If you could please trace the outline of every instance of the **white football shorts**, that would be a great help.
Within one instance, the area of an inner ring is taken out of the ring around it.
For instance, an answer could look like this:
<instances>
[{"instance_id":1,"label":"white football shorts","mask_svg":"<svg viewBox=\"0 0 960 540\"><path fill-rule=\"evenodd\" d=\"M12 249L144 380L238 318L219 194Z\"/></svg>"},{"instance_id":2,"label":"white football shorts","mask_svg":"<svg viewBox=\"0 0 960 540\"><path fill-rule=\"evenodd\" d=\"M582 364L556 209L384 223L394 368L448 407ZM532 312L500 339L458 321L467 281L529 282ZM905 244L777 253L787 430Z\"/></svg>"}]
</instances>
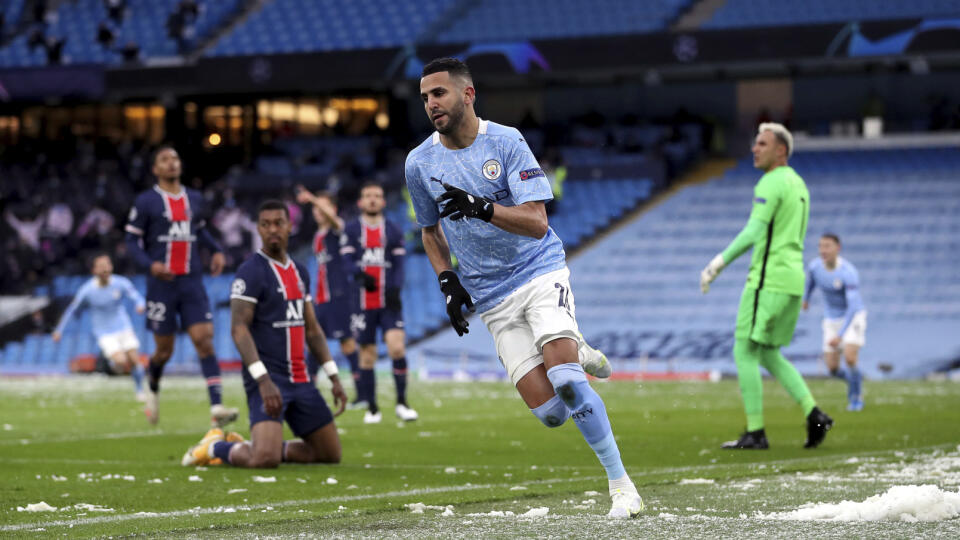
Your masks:
<instances>
[{"instance_id":1,"label":"white football shorts","mask_svg":"<svg viewBox=\"0 0 960 540\"><path fill-rule=\"evenodd\" d=\"M118 353L122 353L131 350L139 350L140 344L133 329L130 328L101 336L98 340L98 344L102 352L106 358L110 359Z\"/></svg>"},{"instance_id":2,"label":"white football shorts","mask_svg":"<svg viewBox=\"0 0 960 540\"><path fill-rule=\"evenodd\" d=\"M867 311L859 311L854 316L849 326L844 334L841 338L841 345L836 347L830 347L829 342L836 336L843 326L844 319L840 318L833 319L825 318L822 323L823 337L823 352L841 352L842 346L848 344L863 347L865 344L865 334L867 326Z\"/></svg>"},{"instance_id":3,"label":"white football shorts","mask_svg":"<svg viewBox=\"0 0 960 540\"><path fill-rule=\"evenodd\" d=\"M581 338L575 316L574 297L570 287L568 268L564 268L537 277L516 290L495 307L480 315L493 337L499 358L514 385L525 375L537 366L543 363L542 352L543 345L556 339L565 338L574 339L580 347Z\"/></svg>"}]
</instances>

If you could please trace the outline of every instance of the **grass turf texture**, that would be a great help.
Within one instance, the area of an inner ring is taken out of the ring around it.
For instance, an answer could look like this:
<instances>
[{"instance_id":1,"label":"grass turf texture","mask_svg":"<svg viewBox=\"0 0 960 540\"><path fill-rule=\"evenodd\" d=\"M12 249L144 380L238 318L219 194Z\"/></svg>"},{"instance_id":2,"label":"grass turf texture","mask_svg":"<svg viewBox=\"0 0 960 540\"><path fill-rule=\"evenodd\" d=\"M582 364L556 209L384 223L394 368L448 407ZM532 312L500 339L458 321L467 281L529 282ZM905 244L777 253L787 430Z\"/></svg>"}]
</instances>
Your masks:
<instances>
[{"instance_id":1,"label":"grass turf texture","mask_svg":"<svg viewBox=\"0 0 960 540\"><path fill-rule=\"evenodd\" d=\"M563 537L590 535L600 537L724 537L747 534L760 537L920 537L960 535L960 519L931 523L875 522L833 523L756 520L756 512L790 511L807 502L861 501L897 483L938 483L934 477L895 482L857 472L864 462L884 464L908 463L932 454L957 451L960 416L960 385L947 382L868 382L867 409L858 413L845 412L845 387L835 380L813 381L812 390L837 423L819 450L803 450L803 419L798 407L770 380L764 385L770 451L720 451L720 442L737 437L744 422L736 383L622 383L594 384L606 402L625 463L648 507L641 519L612 523L603 517L609 507L604 472L572 423L548 431L528 411L507 383L412 383L411 401L422 417L417 423L401 424L392 416L392 384L380 381L384 423L366 427L359 411L349 411L339 418L345 461L337 466L283 465L277 470L257 471L218 467L199 470L179 466L181 454L207 430L206 393L200 377L164 380L159 427L148 426L127 380L82 377L0 380L0 536L64 535L74 537L117 535L231 537L262 535L333 537ZM233 427L248 435L239 378L225 379L226 403L241 406L243 420ZM499 510L519 514L544 505L551 510L546 518L467 516ZM453 505L454 517L442 517L437 509L416 515L402 505L417 502L440 506ZM16 507L42 501L65 510L38 513L18 512ZM794 481L799 475L822 474L822 481ZM683 484L681 479L714 479L715 484ZM79 503L99 505L112 511L76 508ZM275 483L255 483L253 476L275 477ZM939 487L957 491L948 481Z\"/></svg>"}]
</instances>

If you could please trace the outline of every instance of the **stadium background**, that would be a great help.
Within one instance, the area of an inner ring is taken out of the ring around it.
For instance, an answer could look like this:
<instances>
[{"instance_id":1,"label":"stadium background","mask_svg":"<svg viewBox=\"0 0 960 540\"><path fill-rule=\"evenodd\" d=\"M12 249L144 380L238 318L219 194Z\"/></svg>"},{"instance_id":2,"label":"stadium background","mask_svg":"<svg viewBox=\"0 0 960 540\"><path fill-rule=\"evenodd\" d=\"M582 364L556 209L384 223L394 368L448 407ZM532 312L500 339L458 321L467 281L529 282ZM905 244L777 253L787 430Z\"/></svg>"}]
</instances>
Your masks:
<instances>
[{"instance_id":1,"label":"stadium background","mask_svg":"<svg viewBox=\"0 0 960 540\"><path fill-rule=\"evenodd\" d=\"M567 247L581 328L590 342L607 352L619 373L674 377L735 373L731 354L734 311L747 266L745 257L724 273L706 298L696 289L699 270L745 223L752 186L759 176L745 158L758 121L785 122L797 136L797 152L791 163L809 184L813 200L806 259L814 258L820 232L835 231L860 272L871 325L861 361L869 377L924 377L956 370L960 359L960 179L960 4L953 0L764 2L756 0L545 1L383 0L3 0L0 15L0 374L63 373L74 359L97 352L86 318L70 326L61 343L53 343L48 332L84 279L88 255L106 249L142 291L146 282L124 252L122 228L134 194L152 184L147 161L151 147L169 140L184 157L186 183L203 190L215 213L213 225L228 251L228 274L207 282L214 309L217 353L225 363L239 358L229 336L229 274L254 247L250 211L265 196L287 199L298 225L291 245L306 263L314 227L309 212L293 203L295 185L335 191L349 214L361 182L375 179L388 188L389 215L406 229L410 254L403 298L413 369L431 377L503 377L488 334L477 323L467 340L449 330L439 292L402 193L404 155L430 132L416 89L421 64L438 55L455 55L469 62L477 81L480 117L519 127L549 174L566 178L549 220ZM821 306L818 295L786 353L805 374L824 373L819 361ZM179 341L171 368L185 372L198 370L192 346ZM138 316L135 325L147 354L154 346Z\"/></svg>"}]
</instances>

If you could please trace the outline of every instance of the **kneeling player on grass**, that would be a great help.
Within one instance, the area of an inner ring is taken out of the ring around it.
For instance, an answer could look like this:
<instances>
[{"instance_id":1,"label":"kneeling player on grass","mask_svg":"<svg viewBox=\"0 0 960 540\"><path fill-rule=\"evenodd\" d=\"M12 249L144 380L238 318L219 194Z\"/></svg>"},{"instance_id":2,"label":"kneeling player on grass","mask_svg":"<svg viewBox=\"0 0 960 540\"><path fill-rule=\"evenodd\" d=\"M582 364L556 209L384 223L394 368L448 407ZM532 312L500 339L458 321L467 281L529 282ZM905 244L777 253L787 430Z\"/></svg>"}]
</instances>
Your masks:
<instances>
[{"instance_id":1,"label":"kneeling player on grass","mask_svg":"<svg viewBox=\"0 0 960 540\"><path fill-rule=\"evenodd\" d=\"M337 367L330 355L324 333L319 326L310 300L308 275L304 268L287 255L287 247L291 226L287 208L281 201L269 200L260 205L257 226L264 248L239 267L231 290L232 336L246 368L243 377L248 401L252 445L233 432L226 437L219 428L211 429L200 442L188 450L181 463L185 466L226 463L239 467L272 468L283 462L312 463L338 463L341 458L341 446L333 418L343 412L348 400L339 380ZM313 382L305 361L305 339L312 354L321 362L324 371L331 381L337 412L333 415ZM284 441L282 427L284 419L300 440Z\"/></svg>"},{"instance_id":2,"label":"kneeling player on grass","mask_svg":"<svg viewBox=\"0 0 960 540\"><path fill-rule=\"evenodd\" d=\"M469 329L461 308L474 311L473 297L477 299L476 308L493 336L498 354L519 394L534 415L548 428L556 428L571 418L606 471L612 503L608 516L614 519L635 517L643 510L643 501L625 470L602 398L591 388L580 360L583 339L579 332L562 242L549 227L544 202L553 198L550 184L518 130L477 118L474 108L475 90L469 69L459 59L436 59L424 67L420 83L422 103L437 132L408 154L405 169L407 186L413 200L425 250L437 275L453 328L462 336ZM460 276L451 269L451 251L460 260Z\"/></svg>"},{"instance_id":3,"label":"kneeling player on grass","mask_svg":"<svg viewBox=\"0 0 960 540\"><path fill-rule=\"evenodd\" d=\"M810 196L804 181L786 162L793 149L792 136L783 125L772 123L760 124L752 150L755 167L765 172L755 187L752 212L746 226L722 253L715 256L701 273L700 286L704 295L722 269L752 247L753 251L747 282L742 294L735 332L734 357L747 420L746 432L737 440L723 444L726 449L767 449L769 445L764 431L761 365L775 377L802 408L807 422L806 449L820 445L834 421L819 409L807 385L797 370L779 351L791 342L798 318L804 289L803 246L809 215Z\"/></svg>"}]
</instances>

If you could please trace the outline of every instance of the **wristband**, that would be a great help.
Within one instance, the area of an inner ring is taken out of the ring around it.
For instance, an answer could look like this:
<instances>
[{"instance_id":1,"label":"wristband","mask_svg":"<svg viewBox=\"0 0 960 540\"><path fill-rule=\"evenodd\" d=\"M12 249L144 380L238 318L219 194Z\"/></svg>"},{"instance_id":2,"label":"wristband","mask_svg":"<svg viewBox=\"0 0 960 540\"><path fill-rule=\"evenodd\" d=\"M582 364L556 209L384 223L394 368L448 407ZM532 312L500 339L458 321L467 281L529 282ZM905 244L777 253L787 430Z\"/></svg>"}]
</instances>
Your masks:
<instances>
[{"instance_id":1,"label":"wristband","mask_svg":"<svg viewBox=\"0 0 960 540\"><path fill-rule=\"evenodd\" d=\"M256 380L263 376L267 374L267 370L265 366L262 361L258 361L246 367L252 378Z\"/></svg>"},{"instance_id":2,"label":"wristband","mask_svg":"<svg viewBox=\"0 0 960 540\"><path fill-rule=\"evenodd\" d=\"M323 369L325 374L329 377L331 377L335 375L339 375L339 369L335 361L331 360L322 364Z\"/></svg>"}]
</instances>

